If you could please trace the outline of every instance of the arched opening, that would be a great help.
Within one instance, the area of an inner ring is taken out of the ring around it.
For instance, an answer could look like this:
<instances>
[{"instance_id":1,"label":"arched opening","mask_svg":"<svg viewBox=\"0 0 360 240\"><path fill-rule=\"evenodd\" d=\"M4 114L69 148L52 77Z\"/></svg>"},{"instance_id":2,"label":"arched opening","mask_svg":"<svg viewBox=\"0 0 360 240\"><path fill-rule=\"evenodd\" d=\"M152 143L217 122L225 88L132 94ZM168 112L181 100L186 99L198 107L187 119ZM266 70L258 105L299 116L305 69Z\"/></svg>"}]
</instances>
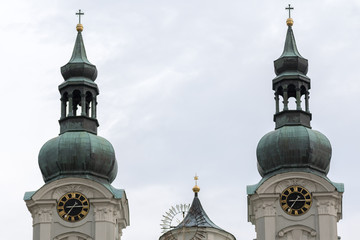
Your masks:
<instances>
[{"instance_id":1,"label":"arched opening","mask_svg":"<svg viewBox=\"0 0 360 240\"><path fill-rule=\"evenodd\" d=\"M78 109L80 108L77 106L81 106L81 94L79 90L74 90L72 96L73 94L73 98L72 101L73 99L72 110L73 116L75 116L79 115Z\"/></svg>"},{"instance_id":2,"label":"arched opening","mask_svg":"<svg viewBox=\"0 0 360 240\"><path fill-rule=\"evenodd\" d=\"M61 119L66 117L67 116L68 108L68 93L66 92L62 95L61 100Z\"/></svg>"},{"instance_id":3,"label":"arched opening","mask_svg":"<svg viewBox=\"0 0 360 240\"><path fill-rule=\"evenodd\" d=\"M305 87L303 86L301 86L300 91L301 99L300 97L301 103L301 109L306 111L307 107L306 108L307 96L307 91Z\"/></svg>"},{"instance_id":4,"label":"arched opening","mask_svg":"<svg viewBox=\"0 0 360 240\"><path fill-rule=\"evenodd\" d=\"M288 109L291 110L295 110L297 109L296 98L296 90L295 86L291 84L292 85L289 85L287 89L288 97Z\"/></svg>"}]
</instances>

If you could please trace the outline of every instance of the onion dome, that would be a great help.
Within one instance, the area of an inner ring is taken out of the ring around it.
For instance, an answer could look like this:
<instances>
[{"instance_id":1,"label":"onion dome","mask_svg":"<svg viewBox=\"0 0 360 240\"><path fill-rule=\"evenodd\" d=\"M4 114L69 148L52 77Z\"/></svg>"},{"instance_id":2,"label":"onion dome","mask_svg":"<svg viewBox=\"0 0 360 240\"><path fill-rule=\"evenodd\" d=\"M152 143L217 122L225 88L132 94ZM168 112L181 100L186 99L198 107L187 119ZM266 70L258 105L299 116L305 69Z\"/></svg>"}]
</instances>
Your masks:
<instances>
[{"instance_id":1,"label":"onion dome","mask_svg":"<svg viewBox=\"0 0 360 240\"><path fill-rule=\"evenodd\" d=\"M275 91L276 111L274 115L275 130L265 135L258 144L256 152L257 156L258 170L262 177L286 171L302 171L316 173L325 177L329 170L332 150L329 140L321 133L312 129L310 124L312 116L309 109L309 100L310 78L306 76L308 67L308 61L301 56L296 46L295 38L292 30L293 20L288 18L287 23L288 27L283 54L274 63L275 72L277 76L273 81L273 90ZM295 103L291 106L288 104L291 100ZM280 103L284 103L280 109Z\"/></svg>"},{"instance_id":2,"label":"onion dome","mask_svg":"<svg viewBox=\"0 0 360 240\"><path fill-rule=\"evenodd\" d=\"M117 172L117 164L114 150L110 142L101 137L97 136L97 127L99 126L96 115L98 88L94 81L97 75L96 67L88 61L81 33L83 28L80 22L77 26L78 34L76 40L72 56L69 62L60 69L65 81L59 85L59 89L61 96L61 116L59 121L60 127L60 132L59 136L50 140L44 144L39 153L38 159L39 165L41 171L45 182L67 177L76 177L87 178L107 183L111 183L115 179Z\"/></svg>"},{"instance_id":3,"label":"onion dome","mask_svg":"<svg viewBox=\"0 0 360 240\"><path fill-rule=\"evenodd\" d=\"M258 170L261 176L264 176L270 173L285 169L287 171L315 171L323 175L327 174L329 170L332 149L329 140L321 133L303 126L285 126L265 135L258 144L256 154L257 152Z\"/></svg>"},{"instance_id":4,"label":"onion dome","mask_svg":"<svg viewBox=\"0 0 360 240\"><path fill-rule=\"evenodd\" d=\"M94 134L83 131L75 131L73 132L67 132L58 136L50 140L44 144L40 151L38 159L42 174L45 182L55 179L66 177L81 177L99 180L104 180L111 183L115 178L117 174L117 163L114 150L111 143L105 139Z\"/></svg>"}]
</instances>

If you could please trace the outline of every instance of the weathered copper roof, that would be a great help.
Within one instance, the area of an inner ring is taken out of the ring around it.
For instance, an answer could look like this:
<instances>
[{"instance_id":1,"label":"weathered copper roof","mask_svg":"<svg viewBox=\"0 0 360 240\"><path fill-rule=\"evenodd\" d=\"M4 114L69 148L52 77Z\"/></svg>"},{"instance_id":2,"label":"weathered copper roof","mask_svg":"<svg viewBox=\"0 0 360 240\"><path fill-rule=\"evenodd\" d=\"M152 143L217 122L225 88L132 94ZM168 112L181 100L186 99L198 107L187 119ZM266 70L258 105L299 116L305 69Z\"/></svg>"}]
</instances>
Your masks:
<instances>
[{"instance_id":1,"label":"weathered copper roof","mask_svg":"<svg viewBox=\"0 0 360 240\"><path fill-rule=\"evenodd\" d=\"M91 133L84 131L75 131L73 132L66 132L50 140L44 144L39 153L38 160L40 169L42 173L45 182L54 180L65 177L78 177L94 179L111 183L116 177L118 168L114 150L110 142L103 138Z\"/></svg>"},{"instance_id":2,"label":"weathered copper roof","mask_svg":"<svg viewBox=\"0 0 360 240\"><path fill-rule=\"evenodd\" d=\"M188 227L209 227L219 229L225 231L213 223L207 215L202 206L198 197L198 193L195 193L195 197L194 198L191 206L188 213L183 220L175 229L179 228Z\"/></svg>"},{"instance_id":3,"label":"weathered copper roof","mask_svg":"<svg viewBox=\"0 0 360 240\"><path fill-rule=\"evenodd\" d=\"M97 70L95 65L91 64L87 58L82 36L81 31L78 31L77 37L75 43L73 51L72 56L69 62L61 68L61 73L65 81L72 77L84 77L92 80L94 82L97 76Z\"/></svg>"},{"instance_id":4,"label":"weathered copper roof","mask_svg":"<svg viewBox=\"0 0 360 240\"><path fill-rule=\"evenodd\" d=\"M299 52L297 48L295 39L293 31L291 26L289 26L287 32L284 48L282 55L276 60L274 62L276 76L286 72L300 73L306 75L308 70L308 60L302 57Z\"/></svg>"},{"instance_id":5,"label":"weathered copper roof","mask_svg":"<svg viewBox=\"0 0 360 240\"><path fill-rule=\"evenodd\" d=\"M303 126L284 126L265 135L258 143L256 154L257 154L258 170L262 177L271 173L285 169L289 171L315 171L324 176L328 173L330 165L331 154L332 152L331 145L326 136L319 132Z\"/></svg>"}]
</instances>

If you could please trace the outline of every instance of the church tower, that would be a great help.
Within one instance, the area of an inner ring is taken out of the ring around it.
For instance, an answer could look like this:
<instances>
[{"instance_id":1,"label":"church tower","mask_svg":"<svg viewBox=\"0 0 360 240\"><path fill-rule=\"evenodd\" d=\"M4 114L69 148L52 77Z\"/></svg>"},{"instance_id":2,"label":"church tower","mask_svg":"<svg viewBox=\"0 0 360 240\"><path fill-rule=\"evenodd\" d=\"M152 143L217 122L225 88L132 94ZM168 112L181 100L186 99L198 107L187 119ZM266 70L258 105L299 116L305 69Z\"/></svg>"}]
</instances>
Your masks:
<instances>
[{"instance_id":1,"label":"church tower","mask_svg":"<svg viewBox=\"0 0 360 240\"><path fill-rule=\"evenodd\" d=\"M129 216L128 201L124 190L115 188L111 185L117 174L117 163L114 150L110 142L101 137L97 136L98 121L96 117L97 97L99 90L95 80L97 76L97 70L95 65L91 64L87 58L82 36L83 26L80 22L80 18L83 14L79 9L79 23L76 28L77 36L72 56L69 62L61 68L61 73L65 81L59 85L61 100L60 134L44 144L39 153L38 162L45 184L37 191L25 193L24 199L33 219L33 240L120 240L124 228L129 225Z\"/></svg>"},{"instance_id":2,"label":"church tower","mask_svg":"<svg viewBox=\"0 0 360 240\"><path fill-rule=\"evenodd\" d=\"M176 226L171 226L172 221L170 215L170 218L166 217L163 221L164 228L169 230L160 236L159 240L236 240L234 236L230 233L222 229L212 222L204 210L199 199L198 194L201 189L197 185L198 176L195 176L196 185L192 189L194 193L194 198L189 210L186 215L180 223Z\"/></svg>"},{"instance_id":3,"label":"church tower","mask_svg":"<svg viewBox=\"0 0 360 240\"><path fill-rule=\"evenodd\" d=\"M338 240L337 223L342 217L342 196L344 189L343 184L331 182L327 175L329 169L332 149L329 140L321 133L311 128L311 115L309 105L310 78L306 75L308 70L308 60L302 57L297 49L292 27L294 22L290 17L290 10L294 9L289 6L289 17L286 22L288 26L284 50L280 58L274 61L276 77L272 80L275 93L276 111L274 115L275 130L265 135L258 144L256 152L257 156L258 170L262 178L258 184L247 187L248 199L248 221L254 224L258 240ZM293 107L288 103L295 99Z\"/></svg>"}]
</instances>

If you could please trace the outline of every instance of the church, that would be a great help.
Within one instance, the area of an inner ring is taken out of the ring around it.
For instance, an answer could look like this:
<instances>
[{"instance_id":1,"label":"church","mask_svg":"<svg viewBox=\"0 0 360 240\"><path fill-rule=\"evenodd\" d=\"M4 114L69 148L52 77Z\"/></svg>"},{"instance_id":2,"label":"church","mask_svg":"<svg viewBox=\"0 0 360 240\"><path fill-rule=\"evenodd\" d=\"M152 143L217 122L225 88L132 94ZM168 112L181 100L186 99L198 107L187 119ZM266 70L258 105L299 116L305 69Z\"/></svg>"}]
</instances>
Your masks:
<instances>
[{"instance_id":1,"label":"church","mask_svg":"<svg viewBox=\"0 0 360 240\"><path fill-rule=\"evenodd\" d=\"M108 140L97 135L98 122L97 117L97 97L100 91L95 81L97 74L97 68L88 60L82 36L83 27L80 18L83 13L79 10L79 23L76 27L77 37L70 61L61 68L61 73L65 81L58 86L61 102L59 123L60 127L60 135L47 141L40 150L38 161L45 184L38 190L25 193L24 199L33 221L33 240L122 240L122 231L130 224L129 201L124 190L116 188L112 184L118 171L114 148ZM287 31L283 53L274 63L276 76L272 81L272 86L275 96L275 130L268 133L259 141L256 151L258 169L261 179L258 183L247 187L248 207L248 221L255 226L256 240L338 240L337 223L342 217L342 195L344 191L343 184L330 181L328 175L332 150L330 142L324 134L312 129L309 96L311 82L307 74L309 61L301 56L297 48L293 31L293 21L290 16L290 6L287 22ZM226 226L219 227L207 214L200 201L201 193L195 176L196 183L192 190L194 195L192 204L184 212L181 221L174 226L171 218L163 223L168 226L158 240L236 240L235 236L226 230ZM288 104L294 100L295 105Z\"/></svg>"}]
</instances>

